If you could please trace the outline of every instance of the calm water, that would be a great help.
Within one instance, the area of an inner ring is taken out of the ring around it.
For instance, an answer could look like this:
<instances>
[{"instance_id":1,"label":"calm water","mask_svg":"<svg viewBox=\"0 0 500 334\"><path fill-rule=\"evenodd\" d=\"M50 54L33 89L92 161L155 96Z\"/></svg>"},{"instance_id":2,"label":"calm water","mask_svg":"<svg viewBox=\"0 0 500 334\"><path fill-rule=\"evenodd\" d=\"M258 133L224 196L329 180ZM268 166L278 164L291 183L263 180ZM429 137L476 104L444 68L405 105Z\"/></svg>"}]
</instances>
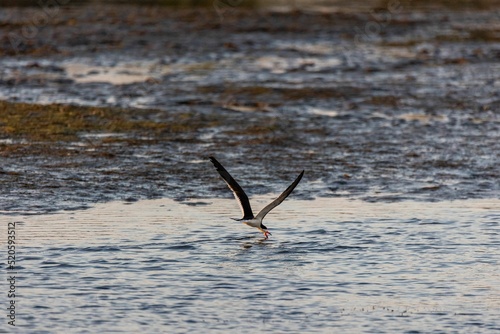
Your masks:
<instances>
[{"instance_id":1,"label":"calm water","mask_svg":"<svg viewBox=\"0 0 500 334\"><path fill-rule=\"evenodd\" d=\"M500 330L500 200L471 200L431 203L409 201L391 204L371 203L355 200L321 198L311 201L289 199L266 217L266 224L274 235L265 242L256 230L228 219L239 214L236 203L230 199L178 203L165 199L129 203L115 202L100 205L88 210L45 215L11 216L6 221L21 221L16 226L18 266L17 325L21 332L53 333L136 332L142 331L172 333L200 332L281 333L287 332L330 333L489 333ZM251 198L257 211L273 196ZM2 275L7 271L2 260Z\"/></svg>"}]
</instances>

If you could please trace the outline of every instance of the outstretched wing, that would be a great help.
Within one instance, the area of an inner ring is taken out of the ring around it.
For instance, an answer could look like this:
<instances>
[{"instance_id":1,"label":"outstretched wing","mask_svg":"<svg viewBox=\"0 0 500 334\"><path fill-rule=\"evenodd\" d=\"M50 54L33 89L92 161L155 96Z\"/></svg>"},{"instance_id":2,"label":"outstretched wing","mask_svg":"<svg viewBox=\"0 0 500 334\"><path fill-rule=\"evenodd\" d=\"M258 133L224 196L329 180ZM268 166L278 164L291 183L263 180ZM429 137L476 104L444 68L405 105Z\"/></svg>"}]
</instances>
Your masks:
<instances>
[{"instance_id":1,"label":"outstretched wing","mask_svg":"<svg viewBox=\"0 0 500 334\"><path fill-rule=\"evenodd\" d=\"M256 219L260 219L261 220L273 209L284 201L290 194L293 191L300 181L304 173L304 169L300 174L290 186L276 199L265 207L257 214Z\"/></svg>"},{"instance_id":2,"label":"outstretched wing","mask_svg":"<svg viewBox=\"0 0 500 334\"><path fill-rule=\"evenodd\" d=\"M253 214L248 197L242 188L220 163L213 157L208 157L226 183L231 190L241 209L243 215L243 219L252 219L254 218Z\"/></svg>"}]
</instances>

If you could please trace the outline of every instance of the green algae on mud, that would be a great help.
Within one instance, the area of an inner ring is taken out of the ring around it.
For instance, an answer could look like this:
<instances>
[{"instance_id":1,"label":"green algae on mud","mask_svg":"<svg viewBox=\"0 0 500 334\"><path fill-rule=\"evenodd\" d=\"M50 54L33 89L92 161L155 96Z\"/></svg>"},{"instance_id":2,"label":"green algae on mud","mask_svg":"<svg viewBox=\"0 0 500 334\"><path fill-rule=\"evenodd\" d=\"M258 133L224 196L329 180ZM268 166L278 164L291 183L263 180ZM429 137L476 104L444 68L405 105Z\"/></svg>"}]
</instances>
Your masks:
<instances>
[{"instance_id":1,"label":"green algae on mud","mask_svg":"<svg viewBox=\"0 0 500 334\"><path fill-rule=\"evenodd\" d=\"M176 152L193 143L197 143L199 132L210 131L222 121L215 115L207 115L189 110L172 112L149 109L129 109L98 107L85 107L55 104L43 105L20 103L0 102L0 154L2 161L0 168L0 184L5 196L0 196L1 210L37 213L61 210L87 208L87 203L104 202L119 199L152 198L162 197L167 189L171 191L178 188L185 172L185 165Z\"/></svg>"},{"instance_id":2,"label":"green algae on mud","mask_svg":"<svg viewBox=\"0 0 500 334\"><path fill-rule=\"evenodd\" d=\"M52 104L47 105L20 103L15 103L0 101L0 138L16 139L31 142L53 142L60 141L64 142L77 140L83 134L116 133L142 135L146 134L150 138L156 138L163 137L167 134L195 131L201 127L210 126L211 122L207 123L199 120L194 113L187 112L167 113L167 117L159 118L159 110L127 109L104 107L87 107L70 105ZM121 136L113 140L121 140ZM109 142L110 138L105 139Z\"/></svg>"}]
</instances>

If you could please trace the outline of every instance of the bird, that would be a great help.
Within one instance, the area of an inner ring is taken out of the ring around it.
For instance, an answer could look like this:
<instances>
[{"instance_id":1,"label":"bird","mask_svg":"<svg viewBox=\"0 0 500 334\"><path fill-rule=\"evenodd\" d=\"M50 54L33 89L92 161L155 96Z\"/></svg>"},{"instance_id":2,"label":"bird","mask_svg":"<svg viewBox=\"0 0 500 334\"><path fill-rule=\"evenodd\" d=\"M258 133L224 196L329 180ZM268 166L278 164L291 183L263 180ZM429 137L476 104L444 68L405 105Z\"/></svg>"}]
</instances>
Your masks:
<instances>
[{"instance_id":1,"label":"bird","mask_svg":"<svg viewBox=\"0 0 500 334\"><path fill-rule=\"evenodd\" d=\"M295 188L301 180L305 171L303 170L293 182L282 194L269 204L262 209L256 216L254 216L248 197L242 188L223 166L214 157L210 156L209 159L232 192L239 205L243 215L241 219L232 218L233 220L240 221L249 226L257 228L264 234L266 241L271 234L266 226L262 222L265 216L272 210L286 199Z\"/></svg>"}]
</instances>

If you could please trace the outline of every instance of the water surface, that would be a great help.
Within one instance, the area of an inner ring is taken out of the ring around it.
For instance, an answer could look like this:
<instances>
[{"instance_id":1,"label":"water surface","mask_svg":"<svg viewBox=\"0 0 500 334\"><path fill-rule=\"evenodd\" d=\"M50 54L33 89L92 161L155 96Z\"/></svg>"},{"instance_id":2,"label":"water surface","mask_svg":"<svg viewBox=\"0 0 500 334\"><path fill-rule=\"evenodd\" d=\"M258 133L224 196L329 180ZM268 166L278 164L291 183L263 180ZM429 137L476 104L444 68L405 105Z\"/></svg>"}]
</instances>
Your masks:
<instances>
[{"instance_id":1,"label":"water surface","mask_svg":"<svg viewBox=\"0 0 500 334\"><path fill-rule=\"evenodd\" d=\"M500 254L500 200L470 200L427 203L408 201L393 204L371 203L355 200L318 198L310 201L289 199L266 217L266 224L274 235L266 241L256 230L228 219L239 214L236 203L230 199L178 202L165 199L101 204L89 210L42 215L10 217L17 223L19 266L18 326L28 331L80 333L101 331L130 332L138 331L178 333L191 332L295 332L328 333L332 330L347 333L489 333L500 330L500 274L498 261ZM273 196L259 196L252 198L256 210L264 206Z\"/></svg>"}]
</instances>

